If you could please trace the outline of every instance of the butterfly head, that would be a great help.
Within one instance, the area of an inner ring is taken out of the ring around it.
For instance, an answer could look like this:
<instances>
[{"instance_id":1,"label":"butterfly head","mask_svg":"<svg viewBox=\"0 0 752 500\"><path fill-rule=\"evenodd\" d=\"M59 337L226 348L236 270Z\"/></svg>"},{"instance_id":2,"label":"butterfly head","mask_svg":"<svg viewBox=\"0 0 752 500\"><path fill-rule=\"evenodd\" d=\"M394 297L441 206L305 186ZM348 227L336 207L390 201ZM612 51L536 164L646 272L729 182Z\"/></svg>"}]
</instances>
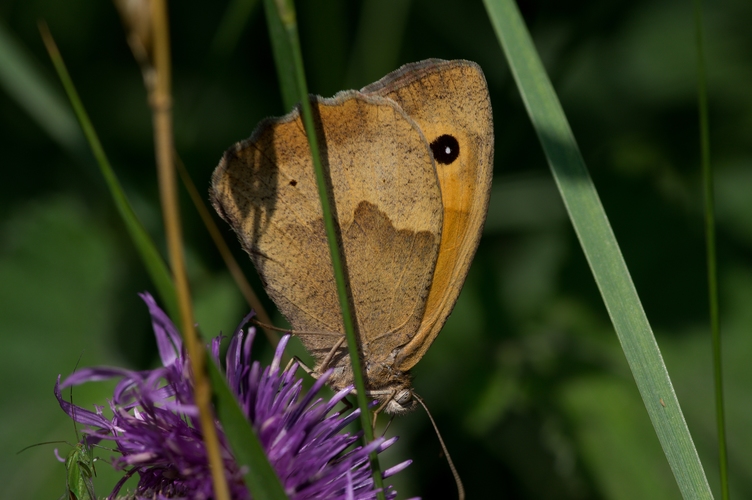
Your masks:
<instances>
[{"instance_id":1,"label":"butterfly head","mask_svg":"<svg viewBox=\"0 0 752 500\"><path fill-rule=\"evenodd\" d=\"M403 373L401 377L394 377L390 382L381 385L380 389L372 389L367 391L368 397L376 399L379 403L376 412L378 413L382 411L391 415L403 414L415 410L417 403L409 378Z\"/></svg>"},{"instance_id":2,"label":"butterfly head","mask_svg":"<svg viewBox=\"0 0 752 500\"><path fill-rule=\"evenodd\" d=\"M402 414L411 411L416 407L417 403L416 399L414 398L412 389L408 387L402 387L391 393L390 397L385 404L384 411L388 414Z\"/></svg>"}]
</instances>

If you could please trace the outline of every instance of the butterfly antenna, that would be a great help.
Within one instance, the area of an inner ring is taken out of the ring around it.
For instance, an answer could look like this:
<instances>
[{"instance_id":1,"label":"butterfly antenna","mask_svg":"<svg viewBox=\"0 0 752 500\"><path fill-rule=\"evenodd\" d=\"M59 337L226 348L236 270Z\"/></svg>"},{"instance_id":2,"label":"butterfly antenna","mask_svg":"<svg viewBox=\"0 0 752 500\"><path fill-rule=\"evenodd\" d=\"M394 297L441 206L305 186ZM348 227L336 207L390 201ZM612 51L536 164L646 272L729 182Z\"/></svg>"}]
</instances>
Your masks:
<instances>
[{"instance_id":1,"label":"butterfly antenna","mask_svg":"<svg viewBox=\"0 0 752 500\"><path fill-rule=\"evenodd\" d=\"M458 496L459 500L465 500L465 492L463 484L440 433L438 427L423 400L418 395L413 392L413 395L425 410L434 428L439 441L455 480L458 491Z\"/></svg>"}]
</instances>

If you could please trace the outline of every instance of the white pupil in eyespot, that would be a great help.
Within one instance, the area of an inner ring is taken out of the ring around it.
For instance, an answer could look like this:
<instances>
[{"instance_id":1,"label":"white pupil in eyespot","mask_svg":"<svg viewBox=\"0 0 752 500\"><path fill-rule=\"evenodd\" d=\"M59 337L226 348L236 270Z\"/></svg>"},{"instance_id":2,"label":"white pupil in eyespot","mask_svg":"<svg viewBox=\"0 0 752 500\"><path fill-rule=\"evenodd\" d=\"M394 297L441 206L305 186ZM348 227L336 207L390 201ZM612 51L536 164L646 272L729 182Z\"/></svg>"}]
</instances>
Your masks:
<instances>
[{"instance_id":1,"label":"white pupil in eyespot","mask_svg":"<svg viewBox=\"0 0 752 500\"><path fill-rule=\"evenodd\" d=\"M445 149L445 154L450 155L451 153L451 149L448 145Z\"/></svg>"}]
</instances>

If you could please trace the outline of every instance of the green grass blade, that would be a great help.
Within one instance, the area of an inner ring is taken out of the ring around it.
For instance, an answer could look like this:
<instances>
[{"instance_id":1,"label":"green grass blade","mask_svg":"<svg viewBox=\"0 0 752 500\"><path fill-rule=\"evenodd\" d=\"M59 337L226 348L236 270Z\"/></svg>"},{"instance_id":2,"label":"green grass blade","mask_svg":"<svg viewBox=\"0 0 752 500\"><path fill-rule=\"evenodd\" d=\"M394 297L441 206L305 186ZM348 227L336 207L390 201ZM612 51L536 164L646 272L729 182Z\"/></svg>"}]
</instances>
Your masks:
<instances>
[{"instance_id":1,"label":"green grass blade","mask_svg":"<svg viewBox=\"0 0 752 500\"><path fill-rule=\"evenodd\" d=\"M257 437L239 406L228 385L225 377L220 371L210 353L206 350L206 365L215 398L215 406L217 415L222 423L222 428L227 438L238 466L246 466L247 471L244 476L245 485L255 498L277 500L284 500L288 498Z\"/></svg>"},{"instance_id":2,"label":"green grass blade","mask_svg":"<svg viewBox=\"0 0 752 500\"><path fill-rule=\"evenodd\" d=\"M113 201L146 268L168 312L172 318L179 318L175 288L169 271L164 261L134 212L112 168L80 98L70 77L60 54L45 26L42 31L48 51L86 138L112 196Z\"/></svg>"},{"instance_id":3,"label":"green grass blade","mask_svg":"<svg viewBox=\"0 0 752 500\"><path fill-rule=\"evenodd\" d=\"M5 90L39 125L53 140L79 160L87 159L81 163L85 165L89 158L81 130L76 125L76 118L57 89L56 90L28 52L4 24L0 21L0 84Z\"/></svg>"},{"instance_id":4,"label":"green grass blade","mask_svg":"<svg viewBox=\"0 0 752 500\"><path fill-rule=\"evenodd\" d=\"M221 58L226 58L236 46L244 28L250 19L260 0L232 0L226 9L212 44L212 51L215 56Z\"/></svg>"},{"instance_id":5,"label":"green grass blade","mask_svg":"<svg viewBox=\"0 0 752 500\"><path fill-rule=\"evenodd\" d=\"M713 498L710 489L661 355L613 233L574 137L515 3L511 0L484 0L486 7L550 166L569 215L598 286L653 425L684 498Z\"/></svg>"},{"instance_id":6,"label":"green grass blade","mask_svg":"<svg viewBox=\"0 0 752 500\"><path fill-rule=\"evenodd\" d=\"M366 84L377 80L398 66L398 59L403 40L412 0L365 0L361 6L361 11L351 53L346 81L348 87L359 88ZM383 29L386 25L390 29Z\"/></svg>"},{"instance_id":7,"label":"green grass blade","mask_svg":"<svg viewBox=\"0 0 752 500\"><path fill-rule=\"evenodd\" d=\"M281 81L294 82L294 101L301 103L301 114L310 146L322 209L339 301L342 312L345 331L353 372L358 404L361 412L360 419L366 441L370 443L374 439L357 340L353 323L345 280L344 265L340 252L332 212L333 208L326 189L327 183L320 157L312 110L309 99L297 29L295 11L291 1L281 0L265 0L265 9L270 24L281 26L283 30L281 35L277 28L270 27L272 43L275 47L275 57L279 74L289 70L289 75L284 77L280 76ZM383 484L376 452L372 452L370 459L375 486L381 490L377 496L383 499ZM284 36L284 42L277 39Z\"/></svg>"},{"instance_id":8,"label":"green grass blade","mask_svg":"<svg viewBox=\"0 0 752 500\"><path fill-rule=\"evenodd\" d=\"M282 95L283 105L285 110L290 110L298 103L306 100L299 97L297 85L295 64L291 42L287 34L279 13L277 7L277 0L264 0L264 8L269 32L272 44L272 48L279 81L280 90Z\"/></svg>"},{"instance_id":9,"label":"green grass blade","mask_svg":"<svg viewBox=\"0 0 752 500\"><path fill-rule=\"evenodd\" d=\"M700 139L704 194L705 225L710 321L713 359L715 394L716 420L718 439L719 467L721 487L721 495L724 500L729 499L728 468L728 457L726 437L723 382L722 371L722 355L719 310L717 268L715 226L714 187L713 172L710 160L710 148L706 69L704 53L701 0L695 0L694 5L696 34L698 69L698 104L700 123Z\"/></svg>"}]
</instances>

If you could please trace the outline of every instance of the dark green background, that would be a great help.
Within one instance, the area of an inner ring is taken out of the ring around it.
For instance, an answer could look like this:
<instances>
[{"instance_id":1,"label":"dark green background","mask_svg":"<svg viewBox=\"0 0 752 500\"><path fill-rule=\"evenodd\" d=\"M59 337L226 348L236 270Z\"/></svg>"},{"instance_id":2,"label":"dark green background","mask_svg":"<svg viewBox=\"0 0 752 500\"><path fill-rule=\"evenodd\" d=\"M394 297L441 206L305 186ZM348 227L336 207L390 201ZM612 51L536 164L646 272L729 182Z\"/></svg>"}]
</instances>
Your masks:
<instances>
[{"instance_id":1,"label":"dark green background","mask_svg":"<svg viewBox=\"0 0 752 500\"><path fill-rule=\"evenodd\" d=\"M677 498L679 493L656 438L481 3L438 0L392 0L362 4L344 0L298 2L299 29L311 92L326 96L370 83L402 64L430 57L472 59L486 71L494 111L496 148L494 185L484 237L462 294L442 334L414 372L416 389L431 409L472 498ZM719 492L708 324L698 140L695 43L691 1L522 2L520 6L588 164L655 332L713 490ZM111 364L142 368L156 363L148 316L136 292L153 290L88 152L65 149L39 124L50 117L33 118L5 83L0 92L0 324L3 388L0 403L0 480L7 498L56 498L64 489L64 466L54 461L51 446L14 454L25 445L52 439L76 440L71 423L58 407L51 391L57 374L69 374L82 353L81 365ZM752 396L752 140L752 69L751 2L727 0L710 3L705 10L712 156L716 168L720 289L724 348L732 497L752 497ZM163 238L155 175L151 120L139 69L132 58L114 5L92 0L7 0L0 5L0 22L56 93L62 94L38 34L37 20L47 20L107 152L140 218L161 247ZM225 3L185 1L171 3L176 147L200 190L207 191L211 173L225 148L250 135L258 120L283 113L263 12L257 5L237 42L225 53L211 48L226 7ZM246 310L197 216L183 195L186 248L198 320L204 333L231 332ZM426 415L419 411L397 419L387 433L401 438L381 460L384 468L411 457L415 463L394 479L402 497L452 498L455 487ZM78 387L73 399L90 407L111 393L111 384ZM225 233L254 285L259 280L230 232ZM260 339L255 350L268 359L269 347ZM107 494L109 478L97 480L99 494Z\"/></svg>"}]
</instances>

